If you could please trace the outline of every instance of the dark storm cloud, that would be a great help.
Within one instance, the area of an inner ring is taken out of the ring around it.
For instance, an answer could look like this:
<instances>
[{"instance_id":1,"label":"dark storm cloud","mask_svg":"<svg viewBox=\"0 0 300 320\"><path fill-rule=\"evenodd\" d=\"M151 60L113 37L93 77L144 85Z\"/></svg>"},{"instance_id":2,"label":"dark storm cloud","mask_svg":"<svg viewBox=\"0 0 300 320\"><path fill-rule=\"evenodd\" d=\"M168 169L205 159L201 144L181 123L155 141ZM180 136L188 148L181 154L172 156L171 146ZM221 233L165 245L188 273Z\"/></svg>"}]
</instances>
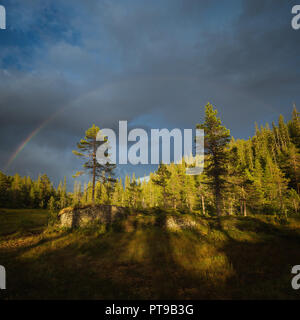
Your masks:
<instances>
[{"instance_id":1,"label":"dark storm cloud","mask_svg":"<svg viewBox=\"0 0 300 320\"><path fill-rule=\"evenodd\" d=\"M291 16L292 1L185 1L72 1L72 5L65 1L14 1L7 8L11 18L11 28L1 42L2 32L0 36L0 98L0 140L2 151L0 158L0 168L4 168L8 159L21 142L44 121L56 112L56 117L32 139L11 166L8 172L32 173L47 172L56 180L67 174L69 178L79 164L70 152L89 125L95 123L101 127L116 128L119 120L129 120L132 124L139 123L139 127L192 127L203 118L203 107L208 100L216 105L223 120L235 136L247 137L253 133L253 122L257 120L262 122L275 120L280 112L286 116L290 113L292 101L300 101L299 86L300 33L291 28Z\"/></svg>"}]
</instances>

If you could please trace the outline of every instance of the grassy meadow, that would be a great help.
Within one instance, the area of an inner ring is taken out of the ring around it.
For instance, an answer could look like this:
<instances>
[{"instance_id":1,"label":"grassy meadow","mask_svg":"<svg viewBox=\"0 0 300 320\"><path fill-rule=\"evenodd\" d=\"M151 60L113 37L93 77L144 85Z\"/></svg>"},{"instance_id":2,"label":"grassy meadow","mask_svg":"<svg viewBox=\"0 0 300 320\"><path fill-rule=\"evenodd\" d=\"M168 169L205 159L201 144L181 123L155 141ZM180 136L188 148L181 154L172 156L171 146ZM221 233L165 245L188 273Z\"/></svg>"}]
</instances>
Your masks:
<instances>
[{"instance_id":1,"label":"grassy meadow","mask_svg":"<svg viewBox=\"0 0 300 320\"><path fill-rule=\"evenodd\" d=\"M291 269L293 265L300 264L300 219L295 217L288 220L288 224L282 224L272 216L251 216L247 217L229 216L219 218L169 212L153 212L134 213L127 219L108 227L96 225L72 231L47 226L47 211L38 209L24 210L0 209L0 264L5 266L7 274L7 290L0 291L0 299L300 299L300 292L293 290L291 286Z\"/></svg>"}]
</instances>

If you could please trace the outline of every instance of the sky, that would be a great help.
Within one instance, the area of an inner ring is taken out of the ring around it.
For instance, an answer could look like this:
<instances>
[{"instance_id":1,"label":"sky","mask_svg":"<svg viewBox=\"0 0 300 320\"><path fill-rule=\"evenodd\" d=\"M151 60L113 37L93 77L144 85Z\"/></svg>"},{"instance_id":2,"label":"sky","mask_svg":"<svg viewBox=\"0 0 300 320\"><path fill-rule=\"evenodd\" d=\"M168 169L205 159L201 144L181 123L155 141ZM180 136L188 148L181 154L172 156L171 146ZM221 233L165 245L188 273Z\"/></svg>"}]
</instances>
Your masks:
<instances>
[{"instance_id":1,"label":"sky","mask_svg":"<svg viewBox=\"0 0 300 320\"><path fill-rule=\"evenodd\" d=\"M117 129L119 120L127 120L130 128L193 128L204 120L204 107L208 101L216 107L224 124L235 138L247 138L254 134L254 121L260 125L277 120L280 113L287 119L291 116L293 102L300 106L300 31L291 28L292 10L297 1L281 0L229 0L225 1L205 0L57 0L0 0L0 4L6 7L7 29L0 32L0 170L7 174L30 175L35 178L41 173L46 173L56 184L66 176L69 185L73 183L72 176L82 163L71 153L92 123L103 128ZM154 166L124 166L118 166L116 175L122 177L133 172L138 176L148 175Z\"/></svg>"}]
</instances>

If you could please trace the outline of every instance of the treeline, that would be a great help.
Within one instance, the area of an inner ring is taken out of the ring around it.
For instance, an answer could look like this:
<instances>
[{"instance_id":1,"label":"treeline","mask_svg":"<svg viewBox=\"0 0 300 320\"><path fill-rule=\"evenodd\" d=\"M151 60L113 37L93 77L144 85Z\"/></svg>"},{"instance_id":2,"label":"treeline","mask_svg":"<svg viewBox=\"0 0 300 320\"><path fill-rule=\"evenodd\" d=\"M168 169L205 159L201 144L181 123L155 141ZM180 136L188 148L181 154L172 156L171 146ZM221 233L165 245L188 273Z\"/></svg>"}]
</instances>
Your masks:
<instances>
[{"instance_id":1,"label":"treeline","mask_svg":"<svg viewBox=\"0 0 300 320\"><path fill-rule=\"evenodd\" d=\"M58 188L54 188L48 177L42 174L35 182L29 177L22 178L18 175L9 177L0 172L0 206L20 208L24 207L35 208L44 208L48 207L52 210L58 210L70 205L84 205L92 203L101 204L112 204L139 209L156 207L184 212L193 211L203 215L216 214L237 214L246 215L250 213L277 214L286 215L300 212L300 127L299 114L295 106L293 110L291 120L285 122L283 116L279 117L278 123L255 128L255 135L247 140L231 138L229 131L221 123L214 108L209 103L206 107L205 122L196 127L205 129L205 166L203 174L197 176L185 175L187 163L166 165L161 164L156 172L150 174L149 178L141 181L133 176L126 176L124 182L120 179L103 179L83 185L75 180L73 192L67 192L65 180L59 184Z\"/></svg>"},{"instance_id":2,"label":"treeline","mask_svg":"<svg viewBox=\"0 0 300 320\"><path fill-rule=\"evenodd\" d=\"M205 148L206 152L204 173L197 176L185 175L186 163L180 164L160 165L158 170L150 175L149 182L138 182L134 177L125 179L125 188L122 188L122 183L118 181L114 190L111 195L112 202L116 204L139 208L157 207L168 208L181 211L196 211L204 215L217 213L216 207L219 202L221 214L273 213L284 215L291 213L298 213L300 209L300 127L299 114L295 106L290 121L285 122L283 116L279 117L278 124L272 123L272 128L267 124L263 127L255 126L255 135L247 140L229 138L229 131L221 125L221 121L217 116L217 112L211 105L207 105L205 123L198 126L205 129ZM216 183L219 183L220 190L216 190Z\"/></svg>"},{"instance_id":3,"label":"treeline","mask_svg":"<svg viewBox=\"0 0 300 320\"><path fill-rule=\"evenodd\" d=\"M66 178L59 184L58 189L54 188L53 184L46 174L40 175L36 181L32 180L31 177L22 177L18 174L11 176L7 176L0 171L0 207L11 208L41 208L45 209L49 206L50 200L55 202L57 209L66 207L70 202L71 195L67 194L66 185Z\"/></svg>"}]
</instances>

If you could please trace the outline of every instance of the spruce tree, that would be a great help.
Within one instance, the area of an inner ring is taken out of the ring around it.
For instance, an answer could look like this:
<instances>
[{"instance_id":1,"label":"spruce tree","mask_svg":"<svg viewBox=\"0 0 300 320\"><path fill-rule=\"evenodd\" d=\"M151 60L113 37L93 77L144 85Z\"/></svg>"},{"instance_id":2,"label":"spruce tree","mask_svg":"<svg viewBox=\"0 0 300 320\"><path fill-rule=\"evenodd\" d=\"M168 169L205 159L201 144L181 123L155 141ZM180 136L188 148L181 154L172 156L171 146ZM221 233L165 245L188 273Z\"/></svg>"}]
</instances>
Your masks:
<instances>
[{"instance_id":1,"label":"spruce tree","mask_svg":"<svg viewBox=\"0 0 300 320\"><path fill-rule=\"evenodd\" d=\"M163 205L163 206L165 210L167 206L167 202L169 195L169 194L167 191L167 184L171 174L166 165L164 164L160 164L158 170L157 170L155 175L152 180L154 184L158 186L162 189Z\"/></svg>"},{"instance_id":2,"label":"spruce tree","mask_svg":"<svg viewBox=\"0 0 300 320\"><path fill-rule=\"evenodd\" d=\"M219 117L217 117L218 112L213 107L209 102L205 108L205 120L203 124L198 124L197 127L199 129L203 129L205 135L204 139L204 143L205 153L207 157L205 159L208 163L206 167L206 173L210 181L212 187L214 192L215 198L215 205L217 214L219 217L222 213L221 205L222 203L222 190L225 186L227 171L228 155L226 149L230 141L230 131L223 126Z\"/></svg>"},{"instance_id":3,"label":"spruce tree","mask_svg":"<svg viewBox=\"0 0 300 320\"><path fill-rule=\"evenodd\" d=\"M299 111L298 113L295 103L294 106L292 114L292 119L288 124L288 128L291 139L291 140L298 149L299 153L300 151L300 124Z\"/></svg>"},{"instance_id":4,"label":"spruce tree","mask_svg":"<svg viewBox=\"0 0 300 320\"><path fill-rule=\"evenodd\" d=\"M11 179L3 173L0 170L0 207L9 207L10 205L10 193L9 191L11 187Z\"/></svg>"}]
</instances>

